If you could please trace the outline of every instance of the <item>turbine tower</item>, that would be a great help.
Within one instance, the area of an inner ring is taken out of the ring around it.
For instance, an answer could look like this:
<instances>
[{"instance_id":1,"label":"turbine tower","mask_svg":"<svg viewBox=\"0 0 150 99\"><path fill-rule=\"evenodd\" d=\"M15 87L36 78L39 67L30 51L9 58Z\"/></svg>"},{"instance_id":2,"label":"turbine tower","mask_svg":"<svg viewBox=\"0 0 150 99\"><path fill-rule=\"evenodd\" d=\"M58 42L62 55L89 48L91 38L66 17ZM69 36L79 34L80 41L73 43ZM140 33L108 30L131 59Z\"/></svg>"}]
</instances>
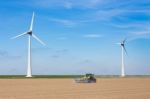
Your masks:
<instances>
[{"instance_id":1,"label":"turbine tower","mask_svg":"<svg viewBox=\"0 0 150 99\"><path fill-rule=\"evenodd\" d=\"M43 45L45 45L45 43L40 40L37 36L33 34L32 29L33 31L33 27L34 15L34 11L33 13L30 27L28 31L16 36L10 39L13 39L26 35L28 36L28 60L27 73L26 77L32 77L32 60L31 47L31 37L33 37L35 39Z\"/></svg>"},{"instance_id":2,"label":"turbine tower","mask_svg":"<svg viewBox=\"0 0 150 99\"><path fill-rule=\"evenodd\" d=\"M125 39L120 43L116 43L119 44L121 47L121 51L122 49L121 54L121 77L125 77L125 70L124 57L124 51L127 55L127 53L125 45L127 39Z\"/></svg>"}]
</instances>

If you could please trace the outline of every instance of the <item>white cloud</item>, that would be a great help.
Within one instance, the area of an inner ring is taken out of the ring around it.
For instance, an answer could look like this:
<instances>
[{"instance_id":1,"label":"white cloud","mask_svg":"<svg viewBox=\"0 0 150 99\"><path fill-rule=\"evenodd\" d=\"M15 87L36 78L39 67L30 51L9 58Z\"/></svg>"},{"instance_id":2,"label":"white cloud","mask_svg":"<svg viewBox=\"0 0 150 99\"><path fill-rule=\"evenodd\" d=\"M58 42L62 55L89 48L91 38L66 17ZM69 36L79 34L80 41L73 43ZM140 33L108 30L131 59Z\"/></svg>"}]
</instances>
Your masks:
<instances>
[{"instance_id":1,"label":"white cloud","mask_svg":"<svg viewBox=\"0 0 150 99\"><path fill-rule=\"evenodd\" d=\"M61 19L53 18L49 18L49 20L57 23L62 24L67 27L72 27L76 25L77 23L74 21L66 19Z\"/></svg>"},{"instance_id":2,"label":"white cloud","mask_svg":"<svg viewBox=\"0 0 150 99\"><path fill-rule=\"evenodd\" d=\"M25 5L32 7L48 8L63 8L70 9L74 7L77 8L85 9L86 8L96 8L105 3L111 2L112 1L116 1L114 0L109 1L111 0L82 0L78 1L74 0L43 0L45 1L41 0L30 0L30 3L26 2L28 3L25 2L21 2L18 4Z\"/></svg>"},{"instance_id":3,"label":"white cloud","mask_svg":"<svg viewBox=\"0 0 150 99\"><path fill-rule=\"evenodd\" d=\"M137 25L137 28L139 28L138 32L137 30L135 31L130 32L130 34L138 36L149 35L150 35L150 31L149 26L150 24L143 24L139 25L141 26Z\"/></svg>"},{"instance_id":4,"label":"white cloud","mask_svg":"<svg viewBox=\"0 0 150 99\"><path fill-rule=\"evenodd\" d=\"M102 9L100 10L109 9L126 9L126 8L130 10L131 9L135 10L139 8L140 9L147 9L149 8L148 4L150 4L150 2L147 0L138 1L136 0L79 0L81 1L73 0L43 0L45 1L41 0L28 0L21 2L17 2L13 1L13 3L15 3L21 5L33 7L44 8L65 8L69 9L73 8L86 9L86 8L91 9ZM145 5L143 4L147 4L147 5L139 7L138 5Z\"/></svg>"},{"instance_id":5,"label":"white cloud","mask_svg":"<svg viewBox=\"0 0 150 99\"><path fill-rule=\"evenodd\" d=\"M87 34L82 37L86 38L90 38L94 39L97 38L101 38L102 36L103 35L95 34Z\"/></svg>"},{"instance_id":6,"label":"white cloud","mask_svg":"<svg viewBox=\"0 0 150 99\"><path fill-rule=\"evenodd\" d=\"M150 30L146 30L148 31L142 31L134 32L133 34L141 36L139 35L146 35L150 34Z\"/></svg>"},{"instance_id":7,"label":"white cloud","mask_svg":"<svg viewBox=\"0 0 150 99\"><path fill-rule=\"evenodd\" d=\"M140 35L136 35L134 36L130 36L127 41L128 42L129 42L139 39L150 39L150 35L142 35L138 36Z\"/></svg>"},{"instance_id":8,"label":"white cloud","mask_svg":"<svg viewBox=\"0 0 150 99\"><path fill-rule=\"evenodd\" d=\"M143 30L135 31L130 32L129 30L129 34L130 36L128 38L128 42L134 41L134 40L143 38L146 39L150 39L150 28L149 30L148 26L142 27Z\"/></svg>"},{"instance_id":9,"label":"white cloud","mask_svg":"<svg viewBox=\"0 0 150 99\"><path fill-rule=\"evenodd\" d=\"M97 21L112 21L113 19L117 19L127 21L129 20L129 16L132 16L130 15L134 16L138 14L142 15L149 16L150 14L149 15L150 10L145 10L135 9L131 9L121 8L119 9L114 8L110 9L104 10L105 9L101 10L102 9L98 10L92 12L94 13L89 14L89 17L93 19L94 22L94 20Z\"/></svg>"},{"instance_id":10,"label":"white cloud","mask_svg":"<svg viewBox=\"0 0 150 99\"><path fill-rule=\"evenodd\" d=\"M77 2L76 0L44 0L46 1L40 0L36 1L34 0L30 0L32 1L30 5L33 7L44 8L48 9L49 8L59 9L62 8L68 9L77 8L79 9L82 11L78 13L80 14L69 13L69 16L67 16L64 18L59 18L59 12L56 14L58 14L58 18L48 18L49 20L63 25L67 27L72 27L77 26L80 24L88 23L93 22L100 22L108 25L111 26L124 29L125 28L134 28L139 27L140 29L140 23L141 25L141 26L146 23L148 22L144 20L141 22L145 22L145 23L141 23L137 22L140 21L135 19L131 20L130 17L131 15L136 16L137 13L141 15L146 15L144 16L150 17L149 11L150 13L150 7L137 6L137 5L144 4L148 3L149 5L148 1L142 1L130 0L126 1L122 0L81 0ZM82 10L80 9L92 9L90 10Z\"/></svg>"},{"instance_id":11,"label":"white cloud","mask_svg":"<svg viewBox=\"0 0 150 99\"><path fill-rule=\"evenodd\" d=\"M73 8L73 4L70 2L64 2L64 7L67 9L69 9Z\"/></svg>"}]
</instances>

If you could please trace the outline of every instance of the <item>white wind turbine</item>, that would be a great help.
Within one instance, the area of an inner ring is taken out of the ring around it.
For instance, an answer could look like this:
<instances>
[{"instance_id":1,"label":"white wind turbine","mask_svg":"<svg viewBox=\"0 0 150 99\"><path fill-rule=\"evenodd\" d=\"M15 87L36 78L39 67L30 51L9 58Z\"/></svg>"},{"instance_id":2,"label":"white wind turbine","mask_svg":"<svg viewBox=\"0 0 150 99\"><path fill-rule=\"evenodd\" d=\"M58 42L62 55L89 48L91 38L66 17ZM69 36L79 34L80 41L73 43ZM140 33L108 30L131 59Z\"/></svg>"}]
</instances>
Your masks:
<instances>
[{"instance_id":1,"label":"white wind turbine","mask_svg":"<svg viewBox=\"0 0 150 99\"><path fill-rule=\"evenodd\" d=\"M31 37L32 37L42 44L43 45L44 45L46 44L42 42L37 36L33 34L32 29L33 31L33 27L34 15L34 11L33 13L31 22L30 29L26 32L25 32L10 39L13 39L26 35L28 36L28 62L27 73L26 77L32 77L32 73L31 60L32 55L31 54Z\"/></svg>"},{"instance_id":2,"label":"white wind turbine","mask_svg":"<svg viewBox=\"0 0 150 99\"><path fill-rule=\"evenodd\" d=\"M124 57L124 51L127 55L126 47L125 49L125 44L127 39L125 39L120 43L116 43L120 45L122 50L121 53L122 57L121 55L122 59L121 62L122 60L121 65L121 77L124 77L125 75L125 70Z\"/></svg>"}]
</instances>

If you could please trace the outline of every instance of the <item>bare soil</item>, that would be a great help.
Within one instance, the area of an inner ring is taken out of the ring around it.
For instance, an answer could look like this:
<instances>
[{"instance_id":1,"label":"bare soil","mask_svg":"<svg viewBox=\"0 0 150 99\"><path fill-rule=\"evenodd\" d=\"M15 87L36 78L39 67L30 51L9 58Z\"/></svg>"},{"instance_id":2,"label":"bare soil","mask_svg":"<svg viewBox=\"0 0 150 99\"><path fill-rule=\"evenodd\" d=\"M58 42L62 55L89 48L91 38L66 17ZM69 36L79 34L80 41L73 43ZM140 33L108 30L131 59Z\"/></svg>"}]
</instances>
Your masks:
<instances>
[{"instance_id":1,"label":"bare soil","mask_svg":"<svg viewBox=\"0 0 150 99\"><path fill-rule=\"evenodd\" d=\"M150 99L150 78L99 78L97 83L87 83L89 84L76 83L75 84L74 79L0 79L0 99Z\"/></svg>"}]
</instances>

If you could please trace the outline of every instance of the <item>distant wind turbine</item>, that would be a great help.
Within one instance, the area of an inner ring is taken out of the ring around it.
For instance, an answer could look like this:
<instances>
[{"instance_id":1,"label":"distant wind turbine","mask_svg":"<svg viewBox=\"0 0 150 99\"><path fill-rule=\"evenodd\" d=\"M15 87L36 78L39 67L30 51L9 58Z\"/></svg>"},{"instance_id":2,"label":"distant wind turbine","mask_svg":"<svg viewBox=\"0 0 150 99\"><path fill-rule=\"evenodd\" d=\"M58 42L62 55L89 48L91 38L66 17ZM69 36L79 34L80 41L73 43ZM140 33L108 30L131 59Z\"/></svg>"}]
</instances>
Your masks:
<instances>
[{"instance_id":1,"label":"distant wind turbine","mask_svg":"<svg viewBox=\"0 0 150 99\"><path fill-rule=\"evenodd\" d=\"M121 67L121 77L124 77L125 75L125 70L124 57L124 51L127 55L127 51L125 45L127 39L125 39L120 43L116 43L119 44L121 47L122 51L121 52L122 58L121 62L122 60L121 64L122 62Z\"/></svg>"},{"instance_id":2,"label":"distant wind turbine","mask_svg":"<svg viewBox=\"0 0 150 99\"><path fill-rule=\"evenodd\" d=\"M31 56L32 58L31 51L31 37L32 37L42 44L43 45L45 45L45 43L40 40L37 36L33 34L32 29L33 31L33 27L34 15L34 11L33 13L31 22L30 29L28 31L16 36L10 39L15 39L22 36L27 35L28 35L28 62L27 73L26 77L32 77L32 69L31 64L32 66L31 61Z\"/></svg>"}]
</instances>

